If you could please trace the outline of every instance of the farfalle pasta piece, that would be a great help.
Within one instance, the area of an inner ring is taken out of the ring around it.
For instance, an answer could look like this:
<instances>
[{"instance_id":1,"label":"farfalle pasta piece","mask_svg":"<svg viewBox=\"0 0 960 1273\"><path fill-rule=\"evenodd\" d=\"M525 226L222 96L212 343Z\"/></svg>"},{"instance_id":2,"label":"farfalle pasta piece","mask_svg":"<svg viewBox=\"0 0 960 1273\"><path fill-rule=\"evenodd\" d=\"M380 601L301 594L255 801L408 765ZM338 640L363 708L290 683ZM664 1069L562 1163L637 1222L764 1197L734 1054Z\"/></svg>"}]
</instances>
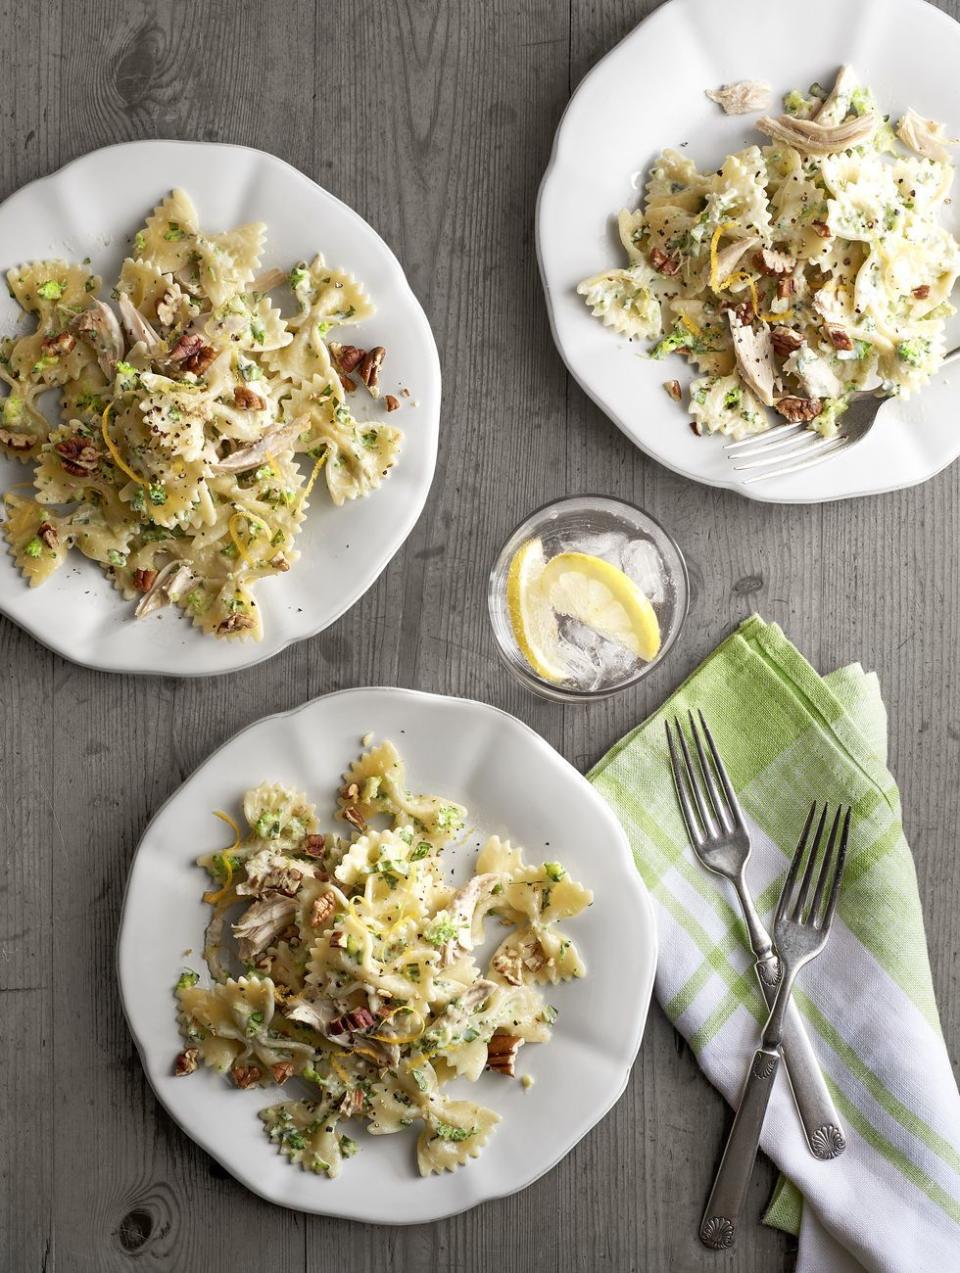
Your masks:
<instances>
[{"instance_id":1,"label":"farfalle pasta piece","mask_svg":"<svg viewBox=\"0 0 960 1273\"><path fill-rule=\"evenodd\" d=\"M3 532L10 546L16 565L32 587L41 583L63 563L70 543L61 529L61 519L37 502L10 492L5 497L6 517L3 526Z\"/></svg>"},{"instance_id":2,"label":"farfalle pasta piece","mask_svg":"<svg viewBox=\"0 0 960 1273\"><path fill-rule=\"evenodd\" d=\"M428 1108L426 1122L417 1143L417 1159L420 1175L425 1176L455 1170L479 1155L500 1119L494 1111L469 1101L457 1101L437 1097L432 1099Z\"/></svg>"}]
</instances>

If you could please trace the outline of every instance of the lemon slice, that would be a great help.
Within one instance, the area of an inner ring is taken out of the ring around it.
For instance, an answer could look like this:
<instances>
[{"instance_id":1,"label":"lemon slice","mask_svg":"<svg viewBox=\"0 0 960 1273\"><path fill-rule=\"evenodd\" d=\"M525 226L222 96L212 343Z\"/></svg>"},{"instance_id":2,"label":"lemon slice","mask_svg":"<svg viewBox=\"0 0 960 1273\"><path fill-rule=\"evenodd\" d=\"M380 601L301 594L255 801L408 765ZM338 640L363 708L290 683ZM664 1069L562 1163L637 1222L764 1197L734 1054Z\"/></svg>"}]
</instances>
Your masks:
<instances>
[{"instance_id":1,"label":"lemon slice","mask_svg":"<svg viewBox=\"0 0 960 1273\"><path fill-rule=\"evenodd\" d=\"M516 552L510 564L507 581L507 603L510 622L519 648L535 672L545 680L556 683L569 679L569 670L562 656L556 614L544 596L541 582L545 566L542 542L538 537L524 542Z\"/></svg>"},{"instance_id":2,"label":"lemon slice","mask_svg":"<svg viewBox=\"0 0 960 1273\"><path fill-rule=\"evenodd\" d=\"M651 661L660 649L661 637L658 619L648 598L623 571L599 557L577 552L566 552L553 557L542 570L540 586L553 610L578 620L604 637L621 645L645 661Z\"/></svg>"}]
</instances>

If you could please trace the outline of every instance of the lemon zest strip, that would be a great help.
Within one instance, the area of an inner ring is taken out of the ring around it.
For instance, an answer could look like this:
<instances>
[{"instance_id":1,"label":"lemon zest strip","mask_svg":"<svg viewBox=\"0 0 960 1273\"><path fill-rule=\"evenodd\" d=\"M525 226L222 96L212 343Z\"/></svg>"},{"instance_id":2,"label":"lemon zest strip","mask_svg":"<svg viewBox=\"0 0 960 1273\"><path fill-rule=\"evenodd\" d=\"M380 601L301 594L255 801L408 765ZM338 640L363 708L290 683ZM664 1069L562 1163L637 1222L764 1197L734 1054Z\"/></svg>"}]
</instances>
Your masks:
<instances>
[{"instance_id":1,"label":"lemon zest strip","mask_svg":"<svg viewBox=\"0 0 960 1273\"><path fill-rule=\"evenodd\" d=\"M134 482L143 487L149 487L149 482L130 468L126 463L109 434L109 415L113 408L113 403L107 405L102 415L101 430L103 439L112 460L117 467Z\"/></svg>"},{"instance_id":2,"label":"lemon zest strip","mask_svg":"<svg viewBox=\"0 0 960 1273\"><path fill-rule=\"evenodd\" d=\"M205 891L202 900L214 906L224 897L231 887L233 868L232 862L229 856L224 856L223 860L226 873L226 879L221 889L214 891ZM228 848L220 851L223 855L229 855L239 847L242 838L239 826L230 815L220 810L213 810L214 815L233 829L235 839Z\"/></svg>"},{"instance_id":3,"label":"lemon zest strip","mask_svg":"<svg viewBox=\"0 0 960 1273\"><path fill-rule=\"evenodd\" d=\"M710 273L709 280L711 289L715 292L721 290L717 280L718 257L718 246L720 238L729 233L733 230L739 228L737 222L722 222L715 230L711 238L710 249Z\"/></svg>"}]
</instances>

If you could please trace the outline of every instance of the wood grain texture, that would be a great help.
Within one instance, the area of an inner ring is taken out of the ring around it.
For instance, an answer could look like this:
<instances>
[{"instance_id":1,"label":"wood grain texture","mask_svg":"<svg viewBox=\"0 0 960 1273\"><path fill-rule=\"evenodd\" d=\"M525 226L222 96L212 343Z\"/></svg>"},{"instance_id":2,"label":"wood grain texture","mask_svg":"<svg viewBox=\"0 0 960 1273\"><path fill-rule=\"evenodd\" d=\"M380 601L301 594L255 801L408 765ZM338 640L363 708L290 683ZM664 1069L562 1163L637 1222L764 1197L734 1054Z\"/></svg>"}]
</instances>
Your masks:
<instances>
[{"instance_id":1,"label":"wood grain texture","mask_svg":"<svg viewBox=\"0 0 960 1273\"><path fill-rule=\"evenodd\" d=\"M960 466L912 492L824 508L767 508L685 483L639 455L567 377L550 339L532 243L535 195L564 103L584 73L653 6L643 0L329 0L257 0L88 0L83 4L0 1L0 41L7 57L0 92L5 144L0 153L0 197L92 148L136 137L177 137L238 142L277 152L358 209L396 250L435 329L445 374L441 458L427 512L378 584L331 630L246 673L200 683L109 677L67 665L0 620L0 826L4 828L0 907L0 1269L5 1273L200 1273L418 1270L523 1273L704 1269L695 1229L728 1116L665 1018L655 1009L625 1098L561 1165L522 1194L437 1225L388 1230L286 1213L246 1193L174 1127L149 1092L120 1010L113 977L114 945L126 866L151 813L210 751L251 720L339 687L382 682L482 698L522 717L583 770L651 709L752 608L779 622L822 670L856 658L879 671L891 716L891 754L917 864L945 1033L955 1056L960 1029L960 973L956 961L960 732L958 669ZM502 538L527 511L554 496L593 489L634 499L672 528L690 560L694 602L681 648L633 694L580 709L549 706L516 687L499 665L485 616L486 574ZM759 1227L745 1227L735 1253L708 1258L716 1270L768 1273L793 1267L788 1241ZM774 1177L768 1164L756 1173L747 1212L758 1217Z\"/></svg>"}]
</instances>

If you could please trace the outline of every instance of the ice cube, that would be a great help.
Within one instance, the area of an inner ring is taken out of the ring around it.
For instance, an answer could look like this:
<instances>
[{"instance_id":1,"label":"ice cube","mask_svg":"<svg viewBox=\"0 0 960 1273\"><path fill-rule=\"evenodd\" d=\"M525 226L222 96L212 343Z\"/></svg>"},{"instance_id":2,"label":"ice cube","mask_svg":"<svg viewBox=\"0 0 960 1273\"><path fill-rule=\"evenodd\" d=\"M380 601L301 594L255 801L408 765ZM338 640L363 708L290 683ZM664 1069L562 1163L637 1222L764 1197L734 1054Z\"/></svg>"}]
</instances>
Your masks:
<instances>
[{"instance_id":1,"label":"ice cube","mask_svg":"<svg viewBox=\"0 0 960 1273\"><path fill-rule=\"evenodd\" d=\"M654 542L644 538L628 540L621 551L620 564L621 568L636 584L652 603L657 604L665 600L665 582L662 558Z\"/></svg>"}]
</instances>

